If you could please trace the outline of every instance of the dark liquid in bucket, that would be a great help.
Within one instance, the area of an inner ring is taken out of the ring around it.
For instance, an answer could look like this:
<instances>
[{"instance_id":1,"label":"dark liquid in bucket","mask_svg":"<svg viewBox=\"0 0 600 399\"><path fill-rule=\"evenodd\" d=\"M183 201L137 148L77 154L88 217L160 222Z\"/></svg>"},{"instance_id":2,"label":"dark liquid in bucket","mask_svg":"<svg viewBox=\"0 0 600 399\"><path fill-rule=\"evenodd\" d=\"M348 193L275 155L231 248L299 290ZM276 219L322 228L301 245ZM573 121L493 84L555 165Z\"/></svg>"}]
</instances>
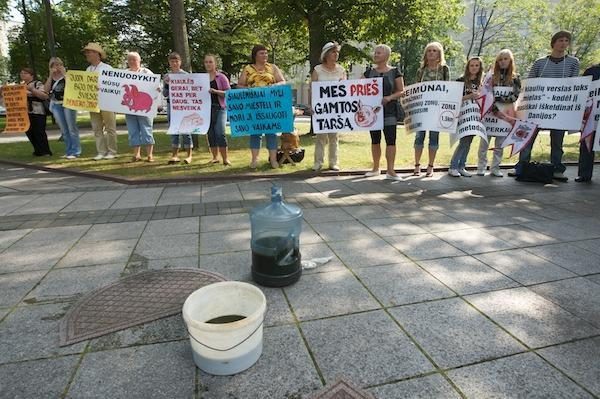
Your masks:
<instances>
[{"instance_id":1,"label":"dark liquid in bucket","mask_svg":"<svg viewBox=\"0 0 600 399\"><path fill-rule=\"evenodd\" d=\"M230 323L245 319L246 317L247 316L235 315L223 315L225 316L220 316L209 320L204 323L213 324L223 324Z\"/></svg>"},{"instance_id":2,"label":"dark liquid in bucket","mask_svg":"<svg viewBox=\"0 0 600 399\"><path fill-rule=\"evenodd\" d=\"M267 237L256 240L252 249L252 271L253 279L261 285L279 287L288 285L297 281L300 277L302 271L301 264L301 257L299 249L296 245L295 240L287 240L281 237ZM274 249L275 255L266 255L259 252L261 248Z\"/></svg>"}]
</instances>

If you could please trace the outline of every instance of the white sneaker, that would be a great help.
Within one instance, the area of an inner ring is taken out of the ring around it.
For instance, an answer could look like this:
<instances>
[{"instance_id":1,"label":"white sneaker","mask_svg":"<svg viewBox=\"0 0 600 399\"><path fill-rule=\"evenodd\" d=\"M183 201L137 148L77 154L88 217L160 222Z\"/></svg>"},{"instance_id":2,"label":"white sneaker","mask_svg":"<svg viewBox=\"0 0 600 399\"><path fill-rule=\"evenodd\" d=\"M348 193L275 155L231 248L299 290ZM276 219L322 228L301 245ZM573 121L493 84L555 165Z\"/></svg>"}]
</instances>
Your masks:
<instances>
[{"instance_id":1,"label":"white sneaker","mask_svg":"<svg viewBox=\"0 0 600 399\"><path fill-rule=\"evenodd\" d=\"M380 175L380 171L378 170L374 171L372 171L366 172L364 176L367 177L373 177L378 176Z\"/></svg>"},{"instance_id":2,"label":"white sneaker","mask_svg":"<svg viewBox=\"0 0 600 399\"><path fill-rule=\"evenodd\" d=\"M313 171L320 171L322 167L322 165L318 164L314 164L312 168Z\"/></svg>"},{"instance_id":3,"label":"white sneaker","mask_svg":"<svg viewBox=\"0 0 600 399\"><path fill-rule=\"evenodd\" d=\"M496 177L502 177L504 176L501 170L496 168L494 168L493 170L492 168L491 174Z\"/></svg>"},{"instance_id":4,"label":"white sneaker","mask_svg":"<svg viewBox=\"0 0 600 399\"><path fill-rule=\"evenodd\" d=\"M92 158L93 160L98 161L104 159L104 155L102 154L97 154L96 156Z\"/></svg>"},{"instance_id":5,"label":"white sneaker","mask_svg":"<svg viewBox=\"0 0 600 399\"><path fill-rule=\"evenodd\" d=\"M462 168L458 170L458 172L461 176L466 177L472 177L472 174L465 169L463 168Z\"/></svg>"},{"instance_id":6,"label":"white sneaker","mask_svg":"<svg viewBox=\"0 0 600 399\"><path fill-rule=\"evenodd\" d=\"M453 169L449 169L448 171L448 175L449 175L453 177L459 177L462 175L457 171L459 170Z\"/></svg>"},{"instance_id":7,"label":"white sneaker","mask_svg":"<svg viewBox=\"0 0 600 399\"><path fill-rule=\"evenodd\" d=\"M485 169L478 169L477 171L477 175L480 176L485 176Z\"/></svg>"},{"instance_id":8,"label":"white sneaker","mask_svg":"<svg viewBox=\"0 0 600 399\"><path fill-rule=\"evenodd\" d=\"M398 181L402 181L402 177L398 175L391 175L387 173L386 174L385 179L388 180Z\"/></svg>"},{"instance_id":9,"label":"white sneaker","mask_svg":"<svg viewBox=\"0 0 600 399\"><path fill-rule=\"evenodd\" d=\"M330 169L334 171L339 171L340 169L341 168L337 165L332 165L331 164Z\"/></svg>"},{"instance_id":10,"label":"white sneaker","mask_svg":"<svg viewBox=\"0 0 600 399\"><path fill-rule=\"evenodd\" d=\"M68 160L72 160L77 159L77 157L73 155L67 155L65 158Z\"/></svg>"},{"instance_id":11,"label":"white sneaker","mask_svg":"<svg viewBox=\"0 0 600 399\"><path fill-rule=\"evenodd\" d=\"M107 153L104 157L104 159L111 160L116 158L116 155L112 153L108 152L110 153Z\"/></svg>"}]
</instances>

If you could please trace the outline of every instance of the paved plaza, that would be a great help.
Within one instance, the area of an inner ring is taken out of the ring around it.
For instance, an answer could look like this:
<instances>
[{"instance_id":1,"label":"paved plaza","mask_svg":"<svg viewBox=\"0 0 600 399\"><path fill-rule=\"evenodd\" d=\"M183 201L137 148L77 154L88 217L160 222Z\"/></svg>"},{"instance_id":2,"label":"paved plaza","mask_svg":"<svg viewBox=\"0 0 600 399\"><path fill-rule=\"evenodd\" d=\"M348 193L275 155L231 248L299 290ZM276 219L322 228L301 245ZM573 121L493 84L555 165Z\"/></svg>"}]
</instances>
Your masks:
<instances>
[{"instance_id":1,"label":"paved plaza","mask_svg":"<svg viewBox=\"0 0 600 399\"><path fill-rule=\"evenodd\" d=\"M232 377L214 377L199 371L193 364L189 343L180 314L90 340L59 348L58 322L82 294L142 271L184 267L213 271L233 280L250 281L250 231L248 210L268 200L271 179L156 185L130 185L0 164L0 398L260 398L303 399L342 376L380 398L600 398L600 184L573 183L576 168L568 168L569 183L545 186L492 177L452 178L441 172L430 178L408 178L400 183L358 176L321 176L304 179L278 179L287 201L299 205L305 213L300 249L304 259L332 256L331 262L305 272L297 284L282 289L262 288L268 300L262 357L252 368Z\"/></svg>"}]
</instances>

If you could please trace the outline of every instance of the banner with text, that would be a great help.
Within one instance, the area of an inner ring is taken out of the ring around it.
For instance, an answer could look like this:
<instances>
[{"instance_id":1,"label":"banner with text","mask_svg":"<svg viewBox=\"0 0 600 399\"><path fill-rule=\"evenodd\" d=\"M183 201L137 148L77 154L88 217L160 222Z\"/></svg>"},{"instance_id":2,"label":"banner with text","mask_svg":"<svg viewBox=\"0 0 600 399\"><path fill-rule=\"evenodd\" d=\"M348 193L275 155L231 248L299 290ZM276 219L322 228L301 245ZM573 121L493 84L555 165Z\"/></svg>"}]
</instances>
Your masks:
<instances>
[{"instance_id":1,"label":"banner with text","mask_svg":"<svg viewBox=\"0 0 600 399\"><path fill-rule=\"evenodd\" d=\"M99 112L98 101L98 72L91 72L71 70L66 72L64 97L63 102L63 106L70 109L93 112Z\"/></svg>"},{"instance_id":2,"label":"banner with text","mask_svg":"<svg viewBox=\"0 0 600 399\"><path fill-rule=\"evenodd\" d=\"M111 69L111 70L101 70L98 81L98 103L101 110L127 114L151 117L156 117L159 100L159 95L161 91L160 75L135 72L124 70Z\"/></svg>"},{"instance_id":3,"label":"banner with text","mask_svg":"<svg viewBox=\"0 0 600 399\"><path fill-rule=\"evenodd\" d=\"M488 141L485 127L481 120L481 109L477 101L471 99L462 102L460 113L458 120L458 124L456 133L451 133L450 136L451 146L463 137L470 136L480 136L483 140Z\"/></svg>"},{"instance_id":4,"label":"banner with text","mask_svg":"<svg viewBox=\"0 0 600 399\"><path fill-rule=\"evenodd\" d=\"M226 102L227 112L230 123L231 135L235 137L259 134L266 134L292 132L294 131L292 100L292 91L290 85L277 85L268 87L228 90L226 94Z\"/></svg>"},{"instance_id":5,"label":"banner with text","mask_svg":"<svg viewBox=\"0 0 600 399\"><path fill-rule=\"evenodd\" d=\"M384 125L384 113L382 103L383 96L382 77L372 79L361 79L353 80L312 82L311 87L313 132L318 133L345 132L382 130Z\"/></svg>"},{"instance_id":6,"label":"banner with text","mask_svg":"<svg viewBox=\"0 0 600 399\"><path fill-rule=\"evenodd\" d=\"M492 111L490 111L484 116L482 121L486 129L486 133L488 137L496 136L501 137L506 137L512 129L512 123L500 117ZM511 117L516 117L515 107L513 103L506 103L494 102L500 112ZM513 92L513 87L504 87L500 86L498 87L494 87L494 97L505 96L510 96Z\"/></svg>"},{"instance_id":7,"label":"banner with text","mask_svg":"<svg viewBox=\"0 0 600 399\"><path fill-rule=\"evenodd\" d=\"M542 129L550 129L579 131L591 82L591 76L584 77L564 78L533 78L525 80L517 104L517 118L527 120L538 125Z\"/></svg>"},{"instance_id":8,"label":"banner with text","mask_svg":"<svg viewBox=\"0 0 600 399\"><path fill-rule=\"evenodd\" d=\"M407 133L412 133L429 130L456 133L462 100L463 86L463 82L439 81L430 81L413 84L405 88L404 96L400 99L405 115L404 123Z\"/></svg>"},{"instance_id":9,"label":"banner with text","mask_svg":"<svg viewBox=\"0 0 600 399\"><path fill-rule=\"evenodd\" d=\"M4 133L24 133L30 128L30 122L28 114L27 89L26 85L6 85L2 87L2 93L5 109L6 107L6 117Z\"/></svg>"},{"instance_id":10,"label":"banner with text","mask_svg":"<svg viewBox=\"0 0 600 399\"><path fill-rule=\"evenodd\" d=\"M169 74L169 95L170 117L169 129L166 134L179 134L183 133L194 134L206 134L209 130L211 119L211 108L210 79L209 74L203 73L195 74Z\"/></svg>"},{"instance_id":11,"label":"banner with text","mask_svg":"<svg viewBox=\"0 0 600 399\"><path fill-rule=\"evenodd\" d=\"M582 123L581 132L581 140L583 140L597 130L600 118L600 80L596 80L591 83L590 87L589 96L587 100Z\"/></svg>"}]
</instances>

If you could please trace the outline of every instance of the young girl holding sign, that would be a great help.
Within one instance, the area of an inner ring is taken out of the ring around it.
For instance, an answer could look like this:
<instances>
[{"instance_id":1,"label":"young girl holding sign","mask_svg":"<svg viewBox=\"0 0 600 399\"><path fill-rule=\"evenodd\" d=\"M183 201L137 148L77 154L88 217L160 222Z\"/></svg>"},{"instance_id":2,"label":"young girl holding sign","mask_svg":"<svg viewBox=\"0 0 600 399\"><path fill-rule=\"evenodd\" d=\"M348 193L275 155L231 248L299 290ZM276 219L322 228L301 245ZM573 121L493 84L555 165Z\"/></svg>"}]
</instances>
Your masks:
<instances>
[{"instance_id":1,"label":"young girl holding sign","mask_svg":"<svg viewBox=\"0 0 600 399\"><path fill-rule=\"evenodd\" d=\"M493 74L494 100L493 112L502 112L511 117L515 117L515 108L514 104L518 98L521 88L521 82L520 77L516 70L513 53L507 49L502 49L496 57ZM492 175L498 177L504 177L499 166L502 160L503 150L500 146L505 137L499 136L495 136L492 164L490 170ZM478 154L478 164L477 175L484 176L487 164L487 155L490 144L481 139Z\"/></svg>"},{"instance_id":2,"label":"young girl holding sign","mask_svg":"<svg viewBox=\"0 0 600 399\"><path fill-rule=\"evenodd\" d=\"M386 179L395 180L401 180L394 170L394 165L396 153L396 131L398 112L398 99L404 89L404 83L402 75L397 68L392 68L388 63L391 53L391 47L381 44L375 47L373 56L373 60L376 64L375 68L370 69L365 72L364 77L367 78L383 77L383 99L382 103L384 108L384 127L383 132L386 143L386 154L387 168ZM382 132L378 130L376 131L370 131L372 146L373 169L365 174L366 177L378 176L380 174L379 165L381 154L381 140Z\"/></svg>"},{"instance_id":3,"label":"young girl holding sign","mask_svg":"<svg viewBox=\"0 0 600 399\"><path fill-rule=\"evenodd\" d=\"M457 81L464 82L463 96L462 101L474 101L479 95L479 87L481 86L483 74L483 67L481 57L471 57L468 61L465 68L465 73ZM465 169L467 156L474 136L471 135L460 138L459 142L451 159L450 166L448 172L449 176L458 177L462 176L467 177L473 176Z\"/></svg>"},{"instance_id":4,"label":"young girl holding sign","mask_svg":"<svg viewBox=\"0 0 600 399\"><path fill-rule=\"evenodd\" d=\"M446 81L450 79L449 69L445 61L443 46L437 42L431 42L425 48L421 65L417 73L417 82L442 80ZM429 131L429 163L427 169L426 177L433 176L434 163L437 151L439 147L439 132L435 131ZM425 131L420 131L415 134L414 148L415 152L415 167L413 175L418 177L421 173L420 170L420 161L423 150L425 137Z\"/></svg>"}]
</instances>

